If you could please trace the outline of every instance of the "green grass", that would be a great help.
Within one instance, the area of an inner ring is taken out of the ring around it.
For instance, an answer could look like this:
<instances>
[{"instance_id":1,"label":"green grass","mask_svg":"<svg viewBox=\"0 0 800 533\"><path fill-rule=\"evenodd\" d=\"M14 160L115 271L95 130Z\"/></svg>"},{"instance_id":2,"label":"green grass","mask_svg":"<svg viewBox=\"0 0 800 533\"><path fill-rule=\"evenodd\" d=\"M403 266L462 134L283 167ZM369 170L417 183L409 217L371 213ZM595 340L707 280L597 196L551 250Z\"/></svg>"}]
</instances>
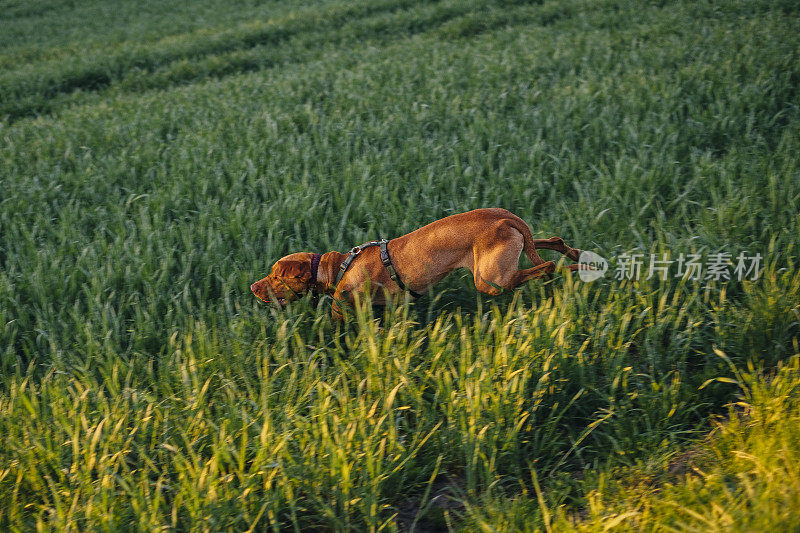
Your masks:
<instances>
[{"instance_id":1,"label":"green grass","mask_svg":"<svg viewBox=\"0 0 800 533\"><path fill-rule=\"evenodd\" d=\"M96 2L0 3L0 487L0 529L106 530L435 529L643 530L797 528L798 497L800 285L796 248L800 225L800 20L795 2L446 1L184 3L174 8L129 2L120 8ZM395 237L448 214L486 206L503 206L529 222L536 236L561 235L569 244L614 259L621 254L762 253L765 269L757 281L613 280L584 283L567 274L494 299L480 296L465 273L455 273L418 302L377 312L362 306L345 327L330 323L328 302L299 301L283 311L261 306L247 288L288 252L341 250L380 236Z\"/></svg>"},{"instance_id":2,"label":"green grass","mask_svg":"<svg viewBox=\"0 0 800 533\"><path fill-rule=\"evenodd\" d=\"M563 493L547 498L535 489L512 497L487 495L468 508L466 528L477 530L515 530L632 531L655 530L682 531L793 531L800 527L800 518L796 510L800 501L800 472L798 468L798 444L800 440L800 370L795 355L778 368L776 375L767 377L750 365L745 373L735 368L738 401L730 406L726 419L720 419L705 440L679 452L633 466L622 467L598 474L583 483L586 506L581 513L570 512L563 502Z\"/></svg>"}]
</instances>

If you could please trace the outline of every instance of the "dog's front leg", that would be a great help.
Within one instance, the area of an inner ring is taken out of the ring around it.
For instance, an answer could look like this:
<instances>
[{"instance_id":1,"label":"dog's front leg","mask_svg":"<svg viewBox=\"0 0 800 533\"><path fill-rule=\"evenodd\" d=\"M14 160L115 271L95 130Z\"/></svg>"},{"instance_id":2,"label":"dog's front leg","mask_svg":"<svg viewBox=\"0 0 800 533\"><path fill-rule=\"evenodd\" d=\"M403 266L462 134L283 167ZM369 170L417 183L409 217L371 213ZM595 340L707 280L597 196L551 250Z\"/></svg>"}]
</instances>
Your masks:
<instances>
[{"instance_id":1,"label":"dog's front leg","mask_svg":"<svg viewBox=\"0 0 800 533\"><path fill-rule=\"evenodd\" d=\"M348 305L347 297L345 292L340 290L336 290L332 296L331 315L333 322L344 322L344 312L343 307Z\"/></svg>"}]
</instances>

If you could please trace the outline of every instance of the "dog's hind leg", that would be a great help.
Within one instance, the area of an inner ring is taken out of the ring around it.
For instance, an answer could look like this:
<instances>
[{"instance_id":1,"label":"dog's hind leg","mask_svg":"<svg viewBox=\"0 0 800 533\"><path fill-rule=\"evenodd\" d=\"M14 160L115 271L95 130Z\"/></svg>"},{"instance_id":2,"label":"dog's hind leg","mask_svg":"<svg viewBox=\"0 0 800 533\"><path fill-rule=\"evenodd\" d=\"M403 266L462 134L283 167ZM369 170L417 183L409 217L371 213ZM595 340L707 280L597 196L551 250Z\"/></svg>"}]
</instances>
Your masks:
<instances>
[{"instance_id":1,"label":"dog's hind leg","mask_svg":"<svg viewBox=\"0 0 800 533\"><path fill-rule=\"evenodd\" d=\"M506 290L514 289L526 281L552 273L555 269L555 264L551 261L538 260L532 268L518 270L519 258L523 250L523 235L513 227L504 222L499 225L492 231L487 233L484 239L477 241L473 250L474 262L472 270L476 287L479 291L492 295L497 295Z\"/></svg>"},{"instance_id":2,"label":"dog's hind leg","mask_svg":"<svg viewBox=\"0 0 800 533\"><path fill-rule=\"evenodd\" d=\"M555 236L548 239L533 239L534 246L538 249L547 249L556 251L566 256L571 260L578 261L580 256L581 250L566 245L563 239L557 236Z\"/></svg>"},{"instance_id":3,"label":"dog's hind leg","mask_svg":"<svg viewBox=\"0 0 800 533\"><path fill-rule=\"evenodd\" d=\"M526 269L513 271L508 275L497 276L495 272L485 274L478 269L474 272L474 277L476 288L480 291L495 296L500 294L506 290L511 290L532 279L543 277L553 273L555 270L555 263L552 261L547 261L539 265Z\"/></svg>"}]
</instances>

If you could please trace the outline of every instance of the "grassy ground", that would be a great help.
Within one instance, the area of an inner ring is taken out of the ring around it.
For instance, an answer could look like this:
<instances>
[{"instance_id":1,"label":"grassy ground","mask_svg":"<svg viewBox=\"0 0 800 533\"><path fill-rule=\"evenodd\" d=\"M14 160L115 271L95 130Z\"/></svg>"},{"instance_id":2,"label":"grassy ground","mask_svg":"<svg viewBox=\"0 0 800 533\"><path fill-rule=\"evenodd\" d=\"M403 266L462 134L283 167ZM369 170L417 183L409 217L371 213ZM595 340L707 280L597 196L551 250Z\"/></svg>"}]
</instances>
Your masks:
<instances>
[{"instance_id":1,"label":"grassy ground","mask_svg":"<svg viewBox=\"0 0 800 533\"><path fill-rule=\"evenodd\" d=\"M800 274L796 248L800 225L800 19L795 1L643 2L620 0L518 2L322 1L312 2L192 2L158 8L147 2L2 2L0 25L0 529L328 529L673 530L692 529L789 530L800 527L799 408ZM477 295L468 276L457 272L417 303L375 312L364 306L344 328L330 323L328 302L299 301L283 311L260 306L247 289L277 258L291 251L344 249L379 236L394 237L448 214L486 206L506 207L529 222L536 236L560 235L572 246L593 250L618 265L622 254L761 253L764 270L755 281L658 279L581 281L567 274L494 299Z\"/></svg>"}]
</instances>

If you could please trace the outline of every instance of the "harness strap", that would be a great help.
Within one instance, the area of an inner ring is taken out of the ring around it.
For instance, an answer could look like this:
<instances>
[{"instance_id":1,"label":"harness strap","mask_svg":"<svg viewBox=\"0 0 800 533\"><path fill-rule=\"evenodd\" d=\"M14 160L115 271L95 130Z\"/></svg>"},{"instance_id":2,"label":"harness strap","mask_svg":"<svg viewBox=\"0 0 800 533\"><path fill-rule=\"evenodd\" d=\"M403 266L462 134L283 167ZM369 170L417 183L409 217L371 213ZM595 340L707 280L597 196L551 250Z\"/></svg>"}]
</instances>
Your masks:
<instances>
[{"instance_id":1,"label":"harness strap","mask_svg":"<svg viewBox=\"0 0 800 533\"><path fill-rule=\"evenodd\" d=\"M354 247L349 251L347 256L340 266L334 284L334 289L338 287L339 283L352 262L365 248L372 246L377 246L381 243L378 241L371 241Z\"/></svg>"},{"instance_id":2,"label":"harness strap","mask_svg":"<svg viewBox=\"0 0 800 533\"><path fill-rule=\"evenodd\" d=\"M401 290L407 291L415 298L421 297L422 295L412 290L406 288L392 264L388 251L388 240L383 239L379 241L371 241L355 247L350 250L347 256L340 266L335 280L333 285L335 289L339 284L345 273L357 256L366 248L373 246L379 246L381 261L389 273L392 280L398 285Z\"/></svg>"},{"instance_id":3,"label":"harness strap","mask_svg":"<svg viewBox=\"0 0 800 533\"><path fill-rule=\"evenodd\" d=\"M398 285L401 290L406 291L406 290L415 298L421 297L422 295L410 289L407 289L397 273L392 263L388 250L388 240L382 239L380 242L380 256L383 264L389 273L392 280Z\"/></svg>"}]
</instances>

